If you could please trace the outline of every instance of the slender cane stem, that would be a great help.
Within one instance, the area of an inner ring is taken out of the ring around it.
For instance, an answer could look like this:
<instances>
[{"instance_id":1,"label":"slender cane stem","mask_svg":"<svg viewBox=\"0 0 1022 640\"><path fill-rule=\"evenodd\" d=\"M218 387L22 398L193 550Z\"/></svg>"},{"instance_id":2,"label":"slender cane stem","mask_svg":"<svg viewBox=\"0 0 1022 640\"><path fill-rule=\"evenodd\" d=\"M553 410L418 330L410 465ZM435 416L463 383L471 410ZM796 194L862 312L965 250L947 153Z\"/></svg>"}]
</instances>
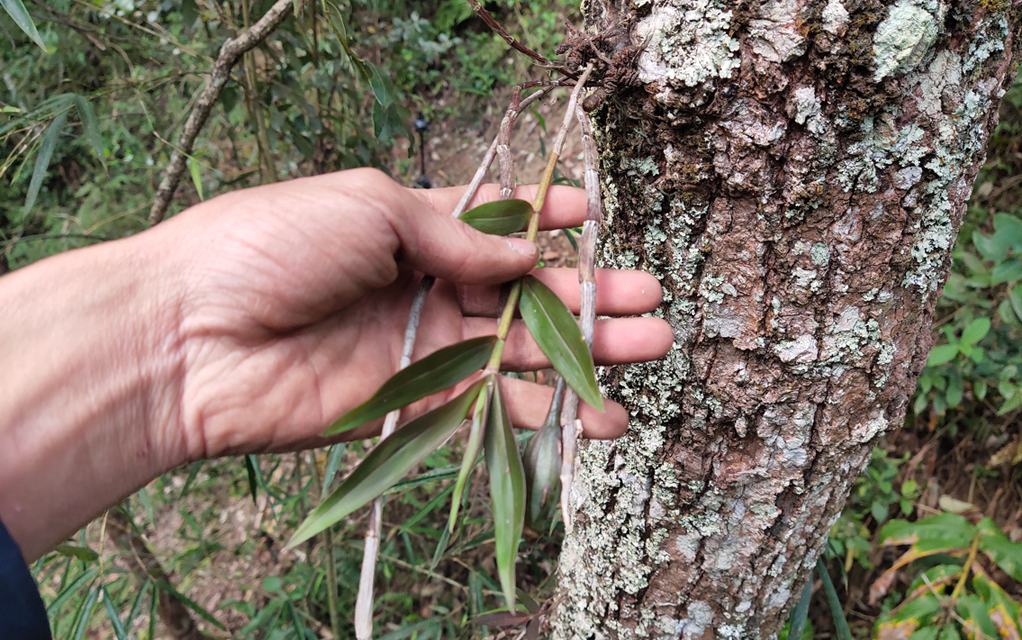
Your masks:
<instances>
[{"instance_id":1,"label":"slender cane stem","mask_svg":"<svg viewBox=\"0 0 1022 640\"><path fill-rule=\"evenodd\" d=\"M526 239L534 242L538 236L539 220L560 154L575 111L579 96L594 66L590 63L576 83L569 99L564 119L553 144L550 155L539 182L528 224ZM499 371L503 350L522 288L522 280L518 279L513 284L498 325L497 336L498 340L485 369L487 373L495 373Z\"/></svg>"},{"instance_id":2,"label":"slender cane stem","mask_svg":"<svg viewBox=\"0 0 1022 640\"><path fill-rule=\"evenodd\" d=\"M579 248L579 263L578 267L581 299L579 324L586 343L591 349L594 335L596 290L595 271L595 250L599 226L602 221L602 208L596 161L596 150L592 135L591 122L581 105L575 108L581 131L585 172L584 177L587 199L587 215ZM563 520L567 531L571 531L572 521L569 499L574 477L578 436L581 432L581 422L577 419L578 396L570 387L566 392L561 416L562 436L561 494L560 499Z\"/></svg>"},{"instance_id":3,"label":"slender cane stem","mask_svg":"<svg viewBox=\"0 0 1022 640\"><path fill-rule=\"evenodd\" d=\"M509 148L511 127L523 108L544 96L556 87L557 83L544 84L540 89L523 100L520 95L523 86L533 86L532 82L515 88L511 105L498 133L452 214L456 219L463 213L474 196L497 154L501 141L508 148L506 161L510 165L505 169L505 158L502 156L502 174L501 199L512 197L514 189L512 163ZM383 496L374 500L366 533L355 613L355 628L357 640L371 640L373 627L372 618L375 569L379 552L382 523ZM422 309L427 295L436 279L427 275L422 278L410 312L405 334L400 366L401 370L409 365L414 348ZM384 439L394 432L401 410L394 410L387 414L381 434Z\"/></svg>"}]
</instances>

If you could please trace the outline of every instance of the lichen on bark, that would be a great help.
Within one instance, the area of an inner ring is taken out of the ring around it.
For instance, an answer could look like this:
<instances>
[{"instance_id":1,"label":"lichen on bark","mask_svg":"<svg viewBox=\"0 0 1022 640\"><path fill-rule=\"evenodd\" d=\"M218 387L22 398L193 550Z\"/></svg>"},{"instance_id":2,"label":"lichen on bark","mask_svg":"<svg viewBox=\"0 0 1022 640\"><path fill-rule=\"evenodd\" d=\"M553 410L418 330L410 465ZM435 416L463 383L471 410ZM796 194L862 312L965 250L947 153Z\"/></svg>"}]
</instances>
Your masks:
<instances>
[{"instance_id":1,"label":"lichen on bark","mask_svg":"<svg viewBox=\"0 0 1022 640\"><path fill-rule=\"evenodd\" d=\"M632 413L631 430L620 441L586 445L572 499L577 521L563 548L553 638L775 638L877 436L903 419L906 403L929 350L933 308L948 270L949 255L1006 84L1013 76L1022 10L1018 2L834 0L638 0L628 4L587 7L593 29L630 17L633 39L645 45L637 70L644 86L618 94L598 113L608 225L603 241L605 265L648 269L664 282L665 298L659 312L674 327L675 347L664 361L606 371L604 389Z\"/></svg>"}]
</instances>

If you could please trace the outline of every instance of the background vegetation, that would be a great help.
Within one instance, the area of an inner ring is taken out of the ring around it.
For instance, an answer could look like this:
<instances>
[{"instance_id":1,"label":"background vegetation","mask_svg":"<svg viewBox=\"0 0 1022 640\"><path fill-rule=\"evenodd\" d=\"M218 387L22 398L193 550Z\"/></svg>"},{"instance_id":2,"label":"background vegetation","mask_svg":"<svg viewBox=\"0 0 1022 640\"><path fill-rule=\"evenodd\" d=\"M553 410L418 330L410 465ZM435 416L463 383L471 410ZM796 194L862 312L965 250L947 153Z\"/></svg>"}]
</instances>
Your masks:
<instances>
[{"instance_id":1,"label":"background vegetation","mask_svg":"<svg viewBox=\"0 0 1022 640\"><path fill-rule=\"evenodd\" d=\"M953 272L938 309L935 344L904 427L884 439L833 529L825 563L838 603L817 579L804 637L950 638L1012 631L997 615L1018 621L1022 590L1022 442L1017 418L1022 401L1022 84L1006 95L1002 116L954 254ZM272 3L262 0L29 0L26 5L45 51L0 11L0 273L68 249L141 232L172 145L224 40L260 17ZM243 638L350 637L365 514L358 514L336 528L333 549L315 540L291 552L282 544L328 486L368 449L366 442L308 454L227 459L193 465L162 477L34 566L58 637L171 638L158 621L172 599L211 636ZM499 108L501 88L537 74L475 19L464 0L323 0L307 4L236 67L193 151L172 211L235 188L358 166L380 166L408 185L420 177L412 121L418 111L435 125L431 137L450 147L461 129L476 129L487 109ZM470 638L497 632L469 621L498 603L491 531L485 523L485 482L467 492L467 519L446 550L438 548L458 457L449 452L434 453L388 502L377 592L377 635L386 638ZM571 0L501 0L487 5L509 30L540 51L551 53L561 38L564 20L579 21ZM558 528L529 538L520 567L520 586L540 602L551 593L560 533ZM136 537L115 535L121 518ZM455 184L469 177L451 170L445 180ZM565 252L547 251L547 260L562 261ZM331 583L339 588L331 620ZM156 553L145 558L131 539Z\"/></svg>"}]
</instances>

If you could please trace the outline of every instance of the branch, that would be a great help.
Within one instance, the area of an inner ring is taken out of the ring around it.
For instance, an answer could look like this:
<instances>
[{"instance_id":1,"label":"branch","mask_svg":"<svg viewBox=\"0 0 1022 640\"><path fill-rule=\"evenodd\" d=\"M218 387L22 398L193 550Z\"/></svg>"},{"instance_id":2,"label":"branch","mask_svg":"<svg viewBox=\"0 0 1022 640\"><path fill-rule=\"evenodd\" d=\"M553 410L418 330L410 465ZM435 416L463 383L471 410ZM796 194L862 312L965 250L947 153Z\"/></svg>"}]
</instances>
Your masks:
<instances>
[{"instance_id":1,"label":"branch","mask_svg":"<svg viewBox=\"0 0 1022 640\"><path fill-rule=\"evenodd\" d=\"M162 179L149 215L150 224L155 225L163 219L186 167L186 160L200 131L207 121L222 88L229 78L231 70L241 56L253 48L286 19L293 5L298 0L278 0L267 13L254 24L234 38L225 41L215 62L208 81L188 118L180 135Z\"/></svg>"},{"instance_id":2,"label":"branch","mask_svg":"<svg viewBox=\"0 0 1022 640\"><path fill-rule=\"evenodd\" d=\"M596 290L595 271L595 251L599 225L602 220L602 209L600 188L597 170L596 149L592 134L592 126L588 116L581 105L576 105L576 116L580 124L585 168L584 179L587 196L587 214L579 247L579 263L578 267L581 299L579 323L585 342L591 349L594 335ZM569 499L575 471L577 439L582 430L581 423L577 417L578 397L574 390L567 388L561 416L562 438L561 494L560 498L562 514L566 530L570 532L572 524Z\"/></svg>"},{"instance_id":3,"label":"branch","mask_svg":"<svg viewBox=\"0 0 1022 640\"><path fill-rule=\"evenodd\" d=\"M578 74L572 72L566 68L553 62L544 56L520 43L503 28L481 4L478 0L468 0L476 14L498 35L512 48L531 58L541 65L556 71L569 77L574 77Z\"/></svg>"}]
</instances>

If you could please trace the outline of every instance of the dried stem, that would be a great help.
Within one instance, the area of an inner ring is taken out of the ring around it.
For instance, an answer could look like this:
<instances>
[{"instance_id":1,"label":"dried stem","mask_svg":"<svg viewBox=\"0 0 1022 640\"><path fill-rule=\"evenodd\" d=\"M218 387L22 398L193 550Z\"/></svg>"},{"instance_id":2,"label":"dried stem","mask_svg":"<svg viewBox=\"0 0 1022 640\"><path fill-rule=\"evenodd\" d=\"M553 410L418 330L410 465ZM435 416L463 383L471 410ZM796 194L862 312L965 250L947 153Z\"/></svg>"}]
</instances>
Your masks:
<instances>
[{"instance_id":1,"label":"dried stem","mask_svg":"<svg viewBox=\"0 0 1022 640\"><path fill-rule=\"evenodd\" d=\"M587 214L579 247L579 262L578 269L581 299L579 325L588 347L592 347L595 322L596 283L595 278L595 250L599 227L602 221L602 210L600 189L597 170L596 150L592 135L592 125L582 106L578 105L575 111L580 125L585 167L584 179L587 196ZM578 396L570 387L566 392L561 416L562 436L561 494L560 499L563 520L567 531L571 530L572 523L569 499L574 476L577 439L581 431L581 423L577 418Z\"/></svg>"},{"instance_id":2,"label":"dried stem","mask_svg":"<svg viewBox=\"0 0 1022 640\"><path fill-rule=\"evenodd\" d=\"M569 77L574 77L578 74L572 72L566 68L553 62L540 54L520 43L504 29L480 3L478 0L468 0L476 14L498 35L511 47L536 61L541 65L557 71Z\"/></svg>"},{"instance_id":3,"label":"dried stem","mask_svg":"<svg viewBox=\"0 0 1022 640\"><path fill-rule=\"evenodd\" d=\"M149 214L149 224L157 224L163 219L175 192L198 134L207 121L222 88L229 78L232 69L240 57L269 35L288 15L296 0L278 0L257 22L234 38L225 41L204 88L188 118L173 150Z\"/></svg>"}]
</instances>

